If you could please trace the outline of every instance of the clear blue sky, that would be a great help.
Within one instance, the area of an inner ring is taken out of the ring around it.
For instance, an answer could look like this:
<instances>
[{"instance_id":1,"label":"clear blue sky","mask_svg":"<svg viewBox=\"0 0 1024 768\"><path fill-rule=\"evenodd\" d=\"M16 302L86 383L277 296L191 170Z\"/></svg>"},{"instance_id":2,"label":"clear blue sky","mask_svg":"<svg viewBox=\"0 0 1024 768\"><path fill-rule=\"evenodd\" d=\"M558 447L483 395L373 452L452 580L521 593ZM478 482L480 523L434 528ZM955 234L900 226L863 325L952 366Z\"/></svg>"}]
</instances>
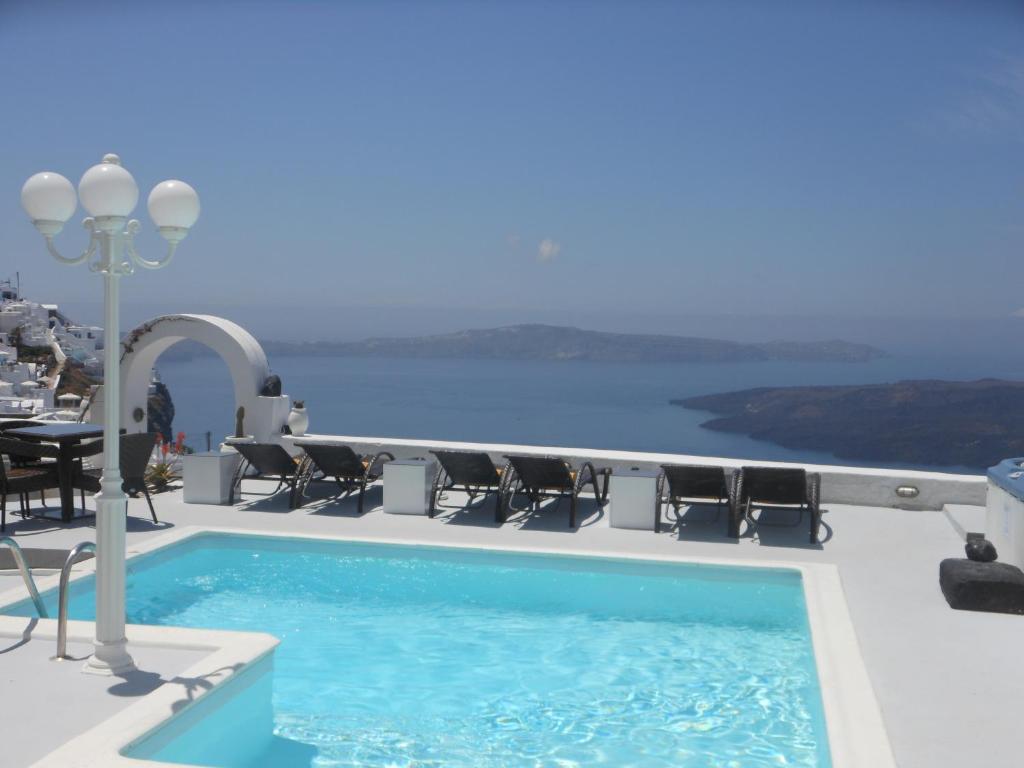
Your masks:
<instances>
[{"instance_id":1,"label":"clear blue sky","mask_svg":"<svg viewBox=\"0 0 1024 768\"><path fill-rule=\"evenodd\" d=\"M0 1L0 67L4 99L0 154L0 278L19 269L33 296L73 303L99 299L98 280L50 261L18 203L19 187L31 173L48 168L76 180L106 152L118 152L145 194L163 177L185 178L200 192L204 213L171 269L131 277L124 291L133 311L223 308L228 315L264 301L351 313L352 307L390 308L411 327L440 306L507 321L602 315L607 323L635 314L1008 315L1024 303L1024 5L998 2L359 3L17 2ZM69 253L84 245L80 211L57 242ZM160 246L141 205L147 252ZM324 337L339 334L323 312Z\"/></svg>"}]
</instances>

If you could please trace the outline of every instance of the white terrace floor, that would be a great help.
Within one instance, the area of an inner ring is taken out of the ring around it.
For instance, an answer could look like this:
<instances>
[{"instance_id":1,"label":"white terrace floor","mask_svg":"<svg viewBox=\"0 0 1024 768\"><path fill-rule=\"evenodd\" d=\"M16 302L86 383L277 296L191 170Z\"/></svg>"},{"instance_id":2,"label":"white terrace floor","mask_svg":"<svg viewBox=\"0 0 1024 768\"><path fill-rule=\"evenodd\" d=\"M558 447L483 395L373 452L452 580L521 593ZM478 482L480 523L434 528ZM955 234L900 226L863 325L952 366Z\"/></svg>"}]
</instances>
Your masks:
<instances>
[{"instance_id":1,"label":"white terrace floor","mask_svg":"<svg viewBox=\"0 0 1024 768\"><path fill-rule=\"evenodd\" d=\"M506 547L534 547L656 557L663 555L831 563L838 567L863 656L880 704L898 765L904 768L933 768L984 765L990 768L1016 768L1024 763L1019 738L1020 714L1024 709L1024 665L1019 662L1024 644L1024 617L952 611L938 589L938 564L941 558L962 556L962 541L945 513L830 504L824 517L830 536L820 548L806 545L806 529L760 528L760 534L736 542L724 537L724 524L660 533L611 529L591 505L582 507L586 518L577 530L567 529L565 507L554 514L495 526L490 503L478 511L447 512L435 519L383 514L379 485L368 492L368 513L357 517L354 502L325 503L289 512L285 500L246 495L244 504L232 507L183 504L180 490L154 497L161 524L150 523L144 501L132 501L128 538L129 552L143 540L183 526L233 527L272 532ZM51 639L36 639L0 649L0 679L6 703L3 765L27 765L73 735L86 730L140 693L131 684L80 675L78 664L58 664L44 660L53 653ZM65 548L95 537L91 519L64 526L15 517L8 529L24 547ZM144 649L138 655L142 667L166 677L187 666L189 659L156 656ZM16 572L0 572L0 593L17 585Z\"/></svg>"}]
</instances>

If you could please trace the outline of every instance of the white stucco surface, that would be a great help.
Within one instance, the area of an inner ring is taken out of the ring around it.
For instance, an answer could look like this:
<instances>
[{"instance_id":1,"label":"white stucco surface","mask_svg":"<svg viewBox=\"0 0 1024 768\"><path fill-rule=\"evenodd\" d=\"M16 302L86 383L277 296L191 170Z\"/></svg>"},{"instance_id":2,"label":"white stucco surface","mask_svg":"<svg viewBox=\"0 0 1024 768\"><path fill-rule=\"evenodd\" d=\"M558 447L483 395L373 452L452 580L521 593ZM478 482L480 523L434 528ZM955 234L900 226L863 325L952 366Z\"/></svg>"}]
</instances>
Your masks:
<instances>
[{"instance_id":1,"label":"white stucco surface","mask_svg":"<svg viewBox=\"0 0 1024 768\"><path fill-rule=\"evenodd\" d=\"M145 414L151 372L159 356L169 348L186 339L201 343L216 352L227 366L233 383L236 406L245 408L245 431L262 441L277 440L290 408L288 396L264 397L259 395L271 371L265 353L257 340L247 331L233 322L216 316L189 314L159 316L142 324L128 334L122 344L121 369L121 422L128 431L144 431L147 420L136 421L132 416L138 410Z\"/></svg>"},{"instance_id":2,"label":"white stucco surface","mask_svg":"<svg viewBox=\"0 0 1024 768\"><path fill-rule=\"evenodd\" d=\"M137 646L132 648L139 670L123 677L113 678L82 674L82 660L91 653L91 644L78 638L68 643L68 652L73 660L52 662L56 643L51 627L41 630L29 618L4 623L0 628L0 688L10 702L5 720L1 764L9 768L30 766L61 745L133 704L165 682L179 677L182 672L202 658L207 652L196 649L170 649L162 647Z\"/></svg>"},{"instance_id":3,"label":"white stucco surface","mask_svg":"<svg viewBox=\"0 0 1024 768\"><path fill-rule=\"evenodd\" d=\"M559 456L575 464L589 460L599 467L611 467L616 470L627 470L636 467L643 470L656 470L663 464L697 464L721 466L731 471L745 465L802 467L821 476L821 498L823 503L836 503L937 510L948 504L984 505L987 485L985 476L910 470L758 461L730 458L661 453L606 450L576 447L440 441L367 436L307 434L301 437L284 436L284 444L323 443L346 444L363 453L390 452L398 459L428 456L430 450L443 449L487 452L499 467L507 454ZM900 496L896 490L901 488L913 488L918 492L912 497Z\"/></svg>"},{"instance_id":4,"label":"white stucco surface","mask_svg":"<svg viewBox=\"0 0 1024 768\"><path fill-rule=\"evenodd\" d=\"M989 768L1017 768L1021 763L1016 721L1024 705L1024 665L1019 664L1018 651L1024 644L1024 617L961 612L949 610L938 588L938 565L941 558L962 556L962 541L945 513L827 502L825 541L819 547L806 544L806 528L766 528L735 541L725 537L725 521L713 527L695 525L660 533L609 528L606 513L596 511L592 503L581 504L582 526L572 531L566 525L567 508L496 526L490 502L477 511L443 510L439 518L387 515L381 511L381 487L369 490L365 515L356 516L354 501L318 501L289 512L285 499L246 494L236 507L183 504L179 491L154 497L161 524L148 521L144 501L131 501L128 538L130 552L151 538L183 526L212 526L273 532L510 548L533 548L608 555L729 559L746 562L831 564L837 569L856 636L898 765L907 768L939 768L978 764L980 755ZM10 529L24 546L64 547L95 538L91 522L81 521L66 527L16 517ZM19 584L14 574L0 575L0 595ZM0 676L11 662L11 654L0 654ZM256 481L246 480L245 489L257 489Z\"/></svg>"}]
</instances>

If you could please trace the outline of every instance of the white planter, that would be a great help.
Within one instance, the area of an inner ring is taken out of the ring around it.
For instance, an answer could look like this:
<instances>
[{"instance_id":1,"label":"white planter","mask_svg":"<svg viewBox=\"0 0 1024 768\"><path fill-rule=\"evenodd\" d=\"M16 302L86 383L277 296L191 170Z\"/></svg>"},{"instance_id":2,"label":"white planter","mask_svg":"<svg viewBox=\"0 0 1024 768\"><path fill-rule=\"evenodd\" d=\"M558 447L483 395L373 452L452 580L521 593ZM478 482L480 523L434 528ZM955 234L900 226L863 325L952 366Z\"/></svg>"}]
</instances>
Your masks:
<instances>
[{"instance_id":1,"label":"white planter","mask_svg":"<svg viewBox=\"0 0 1024 768\"><path fill-rule=\"evenodd\" d=\"M231 481L241 458L236 451L193 453L182 456L183 483L184 487L183 495L185 503L217 504L226 504L229 500Z\"/></svg>"},{"instance_id":2,"label":"white planter","mask_svg":"<svg viewBox=\"0 0 1024 768\"><path fill-rule=\"evenodd\" d=\"M620 470L612 474L610 486L609 525L614 528L653 530L655 509L657 480L658 472L641 470Z\"/></svg>"},{"instance_id":3,"label":"white planter","mask_svg":"<svg viewBox=\"0 0 1024 768\"><path fill-rule=\"evenodd\" d=\"M383 465L383 509L385 513L398 514L426 515L428 513L430 492L438 467L433 460L406 459L389 461Z\"/></svg>"},{"instance_id":4,"label":"white planter","mask_svg":"<svg viewBox=\"0 0 1024 768\"><path fill-rule=\"evenodd\" d=\"M304 408L299 408L293 407L288 416L287 423L292 435L301 436L305 434L308 428L309 422L308 411Z\"/></svg>"}]
</instances>

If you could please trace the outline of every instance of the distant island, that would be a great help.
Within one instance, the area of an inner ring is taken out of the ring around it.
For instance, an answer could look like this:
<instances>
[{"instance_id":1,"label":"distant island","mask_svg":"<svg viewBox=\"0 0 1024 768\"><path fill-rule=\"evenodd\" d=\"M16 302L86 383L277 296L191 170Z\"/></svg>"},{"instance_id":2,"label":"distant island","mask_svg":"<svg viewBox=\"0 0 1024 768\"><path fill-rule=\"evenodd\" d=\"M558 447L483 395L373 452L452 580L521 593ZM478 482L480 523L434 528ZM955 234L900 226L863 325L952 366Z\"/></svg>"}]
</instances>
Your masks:
<instances>
[{"instance_id":1,"label":"distant island","mask_svg":"<svg viewBox=\"0 0 1024 768\"><path fill-rule=\"evenodd\" d=\"M470 330L447 334L402 338L373 338L356 342L262 342L268 356L281 356L501 359L522 360L572 360L614 362L656 362L711 363L774 361L839 362L866 362L886 355L875 347L838 340L805 342L781 341L750 343L681 336L613 333L584 330L576 328L537 324L523 324L490 329Z\"/></svg>"},{"instance_id":2,"label":"distant island","mask_svg":"<svg viewBox=\"0 0 1024 768\"><path fill-rule=\"evenodd\" d=\"M921 380L878 385L760 388L670 401L685 408L712 412L719 416L702 424L706 429L743 434L793 449L825 451L844 459L941 466L961 466L982 470L1004 458L1024 455L1024 382L987 379L969 382Z\"/></svg>"}]
</instances>

